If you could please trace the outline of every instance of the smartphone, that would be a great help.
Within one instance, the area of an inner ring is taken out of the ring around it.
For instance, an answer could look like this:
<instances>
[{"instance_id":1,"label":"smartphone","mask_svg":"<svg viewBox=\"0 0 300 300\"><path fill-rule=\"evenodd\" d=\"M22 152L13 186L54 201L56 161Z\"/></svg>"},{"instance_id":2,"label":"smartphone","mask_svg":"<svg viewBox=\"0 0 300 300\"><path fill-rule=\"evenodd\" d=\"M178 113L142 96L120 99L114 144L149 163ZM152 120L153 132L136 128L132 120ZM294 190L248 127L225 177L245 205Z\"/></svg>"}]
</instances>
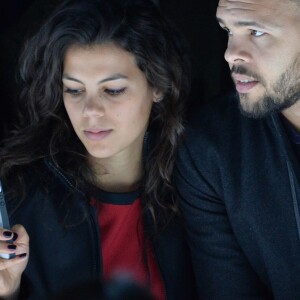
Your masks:
<instances>
[{"instance_id":1,"label":"smartphone","mask_svg":"<svg viewBox=\"0 0 300 300\"><path fill-rule=\"evenodd\" d=\"M5 197L4 196L3 187L1 181L0 182L0 227L7 229L10 229L10 227L8 215L6 207ZM0 253L0 258L9 259L14 257L15 256L14 254ZM12 241L7 241L7 243L10 243Z\"/></svg>"}]
</instances>

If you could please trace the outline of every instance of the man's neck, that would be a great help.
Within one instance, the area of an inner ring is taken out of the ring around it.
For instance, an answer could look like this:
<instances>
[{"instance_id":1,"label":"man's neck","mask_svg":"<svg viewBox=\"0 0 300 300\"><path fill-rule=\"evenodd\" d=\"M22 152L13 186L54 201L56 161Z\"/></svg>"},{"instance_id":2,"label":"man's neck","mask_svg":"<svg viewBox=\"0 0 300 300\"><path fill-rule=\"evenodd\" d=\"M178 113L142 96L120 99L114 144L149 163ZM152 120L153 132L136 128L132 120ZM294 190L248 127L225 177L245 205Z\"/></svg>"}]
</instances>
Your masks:
<instances>
[{"instance_id":1,"label":"man's neck","mask_svg":"<svg viewBox=\"0 0 300 300\"><path fill-rule=\"evenodd\" d=\"M294 128L296 131L300 133L300 101L299 101L295 103L295 104L288 108L282 111L282 114L289 122Z\"/></svg>"}]
</instances>

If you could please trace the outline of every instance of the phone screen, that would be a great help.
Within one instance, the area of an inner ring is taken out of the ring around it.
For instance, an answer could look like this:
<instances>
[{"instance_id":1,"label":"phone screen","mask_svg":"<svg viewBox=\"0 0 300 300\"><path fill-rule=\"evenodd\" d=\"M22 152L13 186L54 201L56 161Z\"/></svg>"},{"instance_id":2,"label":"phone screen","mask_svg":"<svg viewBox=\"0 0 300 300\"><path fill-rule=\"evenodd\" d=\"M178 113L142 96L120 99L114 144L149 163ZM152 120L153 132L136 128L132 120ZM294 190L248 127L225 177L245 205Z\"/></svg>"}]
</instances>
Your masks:
<instances>
[{"instance_id":1,"label":"phone screen","mask_svg":"<svg viewBox=\"0 0 300 300\"><path fill-rule=\"evenodd\" d=\"M10 229L9 219L8 217L4 195L3 188L1 181L0 182L0 227L1 227L5 229ZM0 258L9 259L14 257L15 256L14 254L0 253ZM9 240L8 243L10 242Z\"/></svg>"},{"instance_id":2,"label":"phone screen","mask_svg":"<svg viewBox=\"0 0 300 300\"><path fill-rule=\"evenodd\" d=\"M6 229L10 229L10 226L7 212L5 199L4 196L3 187L1 181L0 182L0 227L2 227Z\"/></svg>"}]
</instances>

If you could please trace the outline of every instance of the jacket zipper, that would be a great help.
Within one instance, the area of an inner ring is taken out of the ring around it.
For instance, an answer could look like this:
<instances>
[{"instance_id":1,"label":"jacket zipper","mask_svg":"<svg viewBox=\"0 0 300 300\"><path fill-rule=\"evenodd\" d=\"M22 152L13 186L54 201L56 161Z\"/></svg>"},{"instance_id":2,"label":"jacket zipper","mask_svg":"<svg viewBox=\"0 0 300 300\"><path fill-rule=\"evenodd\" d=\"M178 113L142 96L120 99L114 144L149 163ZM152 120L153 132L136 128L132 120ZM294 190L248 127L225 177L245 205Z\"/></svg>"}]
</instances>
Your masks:
<instances>
[{"instance_id":1,"label":"jacket zipper","mask_svg":"<svg viewBox=\"0 0 300 300\"><path fill-rule=\"evenodd\" d=\"M283 132L283 128L281 128L279 124L280 124L279 116L274 114L273 116L272 114L272 120L276 130L278 134L281 139L280 144L285 155L289 179L290 186L292 197L293 204L295 217L296 219L297 229L299 238L300 240L300 223L299 206L297 194L297 179L295 173L294 173L292 165L288 155L285 143L285 135Z\"/></svg>"},{"instance_id":2,"label":"jacket zipper","mask_svg":"<svg viewBox=\"0 0 300 300\"><path fill-rule=\"evenodd\" d=\"M93 233L95 244L97 248L97 252L95 254L95 263L93 266L93 273L100 277L101 278L103 274L102 269L102 259L100 253L101 253L100 249L101 249L99 232L98 225L95 220L93 209L93 208L89 206L88 202L88 198L82 204L86 206L86 210L89 211L89 217ZM51 168L52 172L58 174L68 187L82 195L85 199L86 198L85 194L74 186L66 176L50 161L46 159L46 164Z\"/></svg>"},{"instance_id":3,"label":"jacket zipper","mask_svg":"<svg viewBox=\"0 0 300 300\"><path fill-rule=\"evenodd\" d=\"M290 161L288 159L287 161L287 165L289 177L290 186L292 194L293 203L295 215L297 225L299 240L300 238L300 221L299 210L299 206L297 198L296 185L294 178L294 176Z\"/></svg>"}]
</instances>

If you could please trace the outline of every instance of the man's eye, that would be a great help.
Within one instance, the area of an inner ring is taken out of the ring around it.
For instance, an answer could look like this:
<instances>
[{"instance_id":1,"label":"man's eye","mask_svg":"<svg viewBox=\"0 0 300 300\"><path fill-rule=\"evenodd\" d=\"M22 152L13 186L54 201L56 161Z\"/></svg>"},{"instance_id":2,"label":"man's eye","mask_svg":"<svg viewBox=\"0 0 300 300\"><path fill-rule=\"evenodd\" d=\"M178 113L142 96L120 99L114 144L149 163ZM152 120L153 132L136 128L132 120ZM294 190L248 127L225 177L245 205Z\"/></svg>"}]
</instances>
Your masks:
<instances>
[{"instance_id":1,"label":"man's eye","mask_svg":"<svg viewBox=\"0 0 300 300\"><path fill-rule=\"evenodd\" d=\"M222 29L226 31L228 35L232 35L232 33L229 28L221 26Z\"/></svg>"},{"instance_id":2,"label":"man's eye","mask_svg":"<svg viewBox=\"0 0 300 300\"><path fill-rule=\"evenodd\" d=\"M125 92L126 88L122 88L120 89L105 89L105 93L106 93L111 96L117 96L123 94Z\"/></svg>"},{"instance_id":3,"label":"man's eye","mask_svg":"<svg viewBox=\"0 0 300 300\"><path fill-rule=\"evenodd\" d=\"M259 37L265 34L264 32L259 31L255 30L251 30L251 35L256 36L254 37Z\"/></svg>"},{"instance_id":4,"label":"man's eye","mask_svg":"<svg viewBox=\"0 0 300 300\"><path fill-rule=\"evenodd\" d=\"M79 89L70 89L68 88L64 90L64 93L66 93L70 94L74 96L78 96L78 95L82 94L83 90Z\"/></svg>"},{"instance_id":5,"label":"man's eye","mask_svg":"<svg viewBox=\"0 0 300 300\"><path fill-rule=\"evenodd\" d=\"M226 30L229 36L231 36L233 33L228 29Z\"/></svg>"}]
</instances>

